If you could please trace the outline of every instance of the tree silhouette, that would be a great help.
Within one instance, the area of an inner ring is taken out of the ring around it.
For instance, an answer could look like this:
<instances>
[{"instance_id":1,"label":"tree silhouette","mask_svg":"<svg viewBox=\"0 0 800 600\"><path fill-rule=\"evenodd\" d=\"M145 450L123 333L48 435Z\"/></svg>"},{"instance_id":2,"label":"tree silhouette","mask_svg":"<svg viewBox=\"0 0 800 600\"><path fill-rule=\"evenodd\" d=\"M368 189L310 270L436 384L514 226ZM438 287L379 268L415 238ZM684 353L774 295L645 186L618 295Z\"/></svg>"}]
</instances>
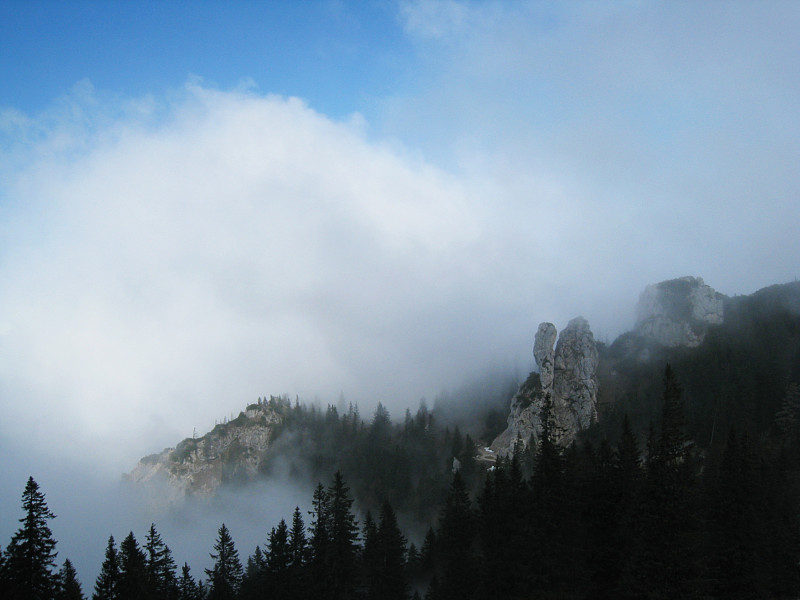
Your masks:
<instances>
[{"instance_id":1,"label":"tree silhouette","mask_svg":"<svg viewBox=\"0 0 800 600\"><path fill-rule=\"evenodd\" d=\"M23 525L12 537L6 550L3 579L7 588L7 598L31 599L52 598L55 592L57 577L54 571L56 553L54 549L56 545L47 521L55 517L46 504L45 497L34 479L30 476L22 495L22 506L25 516L19 520Z\"/></svg>"},{"instance_id":2,"label":"tree silhouette","mask_svg":"<svg viewBox=\"0 0 800 600\"><path fill-rule=\"evenodd\" d=\"M113 536L110 536L108 540L104 560L101 566L101 570L96 579L92 600L113 600L117 598L117 587L120 575L119 558L115 543Z\"/></svg>"},{"instance_id":3,"label":"tree silhouette","mask_svg":"<svg viewBox=\"0 0 800 600\"><path fill-rule=\"evenodd\" d=\"M214 546L216 553L209 556L215 561L213 568L205 570L209 584L209 600L230 600L236 598L243 576L241 563L232 538L228 529L223 522L218 532L218 539Z\"/></svg>"},{"instance_id":4,"label":"tree silhouette","mask_svg":"<svg viewBox=\"0 0 800 600\"><path fill-rule=\"evenodd\" d=\"M66 559L61 569L58 574L58 581L57 590L55 596L55 600L84 600L84 596L82 590L80 582L77 577L76 571L70 560Z\"/></svg>"}]
</instances>

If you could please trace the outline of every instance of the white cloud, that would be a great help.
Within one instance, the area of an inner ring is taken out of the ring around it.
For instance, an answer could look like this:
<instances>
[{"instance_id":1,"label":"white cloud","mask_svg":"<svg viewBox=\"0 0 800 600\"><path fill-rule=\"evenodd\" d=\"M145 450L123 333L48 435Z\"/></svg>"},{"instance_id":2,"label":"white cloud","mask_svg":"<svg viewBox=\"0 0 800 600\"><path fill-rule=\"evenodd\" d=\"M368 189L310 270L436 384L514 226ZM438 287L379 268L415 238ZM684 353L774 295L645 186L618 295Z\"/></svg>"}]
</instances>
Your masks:
<instances>
[{"instance_id":1,"label":"white cloud","mask_svg":"<svg viewBox=\"0 0 800 600\"><path fill-rule=\"evenodd\" d=\"M0 118L0 395L5 413L3 435L74 444L76 454L107 442L105 457L118 471L143 454L207 426L260 394L287 393L334 402L341 392L368 408L379 400L399 409L495 361L514 360L523 372L530 364L530 344L539 320L563 324L582 313L601 337L611 338L631 325L636 294L649 282L694 273L725 293L743 293L797 276L796 200L800 190L798 105L797 10L791 6L696 4L403 3L401 13L420 54L417 88L386 100L381 112L334 122L297 99L258 95L246 85L229 92L210 89L195 79L180 91L138 99L108 97L85 82L41 116L6 110Z\"/></svg>"},{"instance_id":2,"label":"white cloud","mask_svg":"<svg viewBox=\"0 0 800 600\"><path fill-rule=\"evenodd\" d=\"M0 379L5 407L5 434L59 444L69 441L80 453L106 441L114 466L157 448L142 439L151 433L159 444L173 443L197 424L200 430L261 394L292 393L334 401L340 392L371 405L379 400L412 404L464 369L446 357L424 365L413 355L436 334L427 328L440 319L453 329L458 297L472 268L464 260L480 263L481 230L470 191L446 173L365 140L359 125L331 122L297 100L211 90L192 83L181 97L142 120L141 112L105 122L106 107L90 94L68 99L79 108L48 124L32 117L26 127L42 131L25 150L27 166L18 169L2 193L11 201L0 288Z\"/></svg>"}]
</instances>

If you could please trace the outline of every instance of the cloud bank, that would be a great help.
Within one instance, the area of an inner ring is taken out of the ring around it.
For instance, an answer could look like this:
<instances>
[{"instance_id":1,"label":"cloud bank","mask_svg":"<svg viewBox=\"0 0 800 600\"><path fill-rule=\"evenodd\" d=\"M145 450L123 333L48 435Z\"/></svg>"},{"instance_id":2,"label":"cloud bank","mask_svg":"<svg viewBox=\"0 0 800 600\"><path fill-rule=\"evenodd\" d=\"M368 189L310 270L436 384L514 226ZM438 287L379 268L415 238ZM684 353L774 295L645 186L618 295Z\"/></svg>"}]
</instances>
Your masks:
<instances>
[{"instance_id":1,"label":"cloud bank","mask_svg":"<svg viewBox=\"0 0 800 600\"><path fill-rule=\"evenodd\" d=\"M692 273L727 295L797 278L800 135L800 10L795 3L476 3L420 1L400 3L399 22L414 50L402 88L369 95L347 120L331 119L301 99L260 93L251 81L229 91L192 79L180 88L132 98L94 89L87 79L38 115L0 107L0 447L6 459L0 505L8 508L6 540L13 528L18 495L28 474L35 475L68 528L91 517L68 518L73 505L88 506L95 486L101 499L117 497L106 487L139 458L211 426L260 396L285 393L309 401L357 400L367 415L380 400L398 417L404 408L498 365L513 365L524 375L532 365L530 347L539 321L550 320L560 328L579 313L588 319L597 337L608 340L631 327L637 294L649 283ZM124 534L116 512L100 524L97 539ZM86 564L96 564L104 546L92 539ZM62 476L81 472L79 486ZM216 521L206 528L212 544Z\"/></svg>"}]
</instances>

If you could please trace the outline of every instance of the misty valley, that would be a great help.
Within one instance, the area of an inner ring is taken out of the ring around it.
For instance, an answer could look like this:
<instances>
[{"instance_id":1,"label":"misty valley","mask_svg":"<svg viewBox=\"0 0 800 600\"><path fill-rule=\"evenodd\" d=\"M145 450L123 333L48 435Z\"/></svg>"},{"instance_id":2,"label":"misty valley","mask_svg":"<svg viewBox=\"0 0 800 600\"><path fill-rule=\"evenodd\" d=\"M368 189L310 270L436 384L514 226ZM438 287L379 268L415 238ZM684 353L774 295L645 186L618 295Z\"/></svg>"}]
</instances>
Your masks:
<instances>
[{"instance_id":1,"label":"misty valley","mask_svg":"<svg viewBox=\"0 0 800 600\"><path fill-rule=\"evenodd\" d=\"M147 503L155 522L146 531L111 531L96 576L78 572L70 558L61 554L49 523L71 517L46 501L46 485L34 475L24 482L18 531L0 549L0 598L116 599L406 599L797 598L800 587L800 282L773 285L746 296L725 297L694 276L649 285L639 297L634 328L608 344L596 340L587 321L577 316L559 331L553 323L541 323L532 344L536 369L522 381L506 373L494 373L395 416L381 403L365 408L343 398L326 406L283 395L260 398L207 433L186 438L161 452L144 457L124 477L124 487ZM170 540L159 530L158 515L180 515L191 503L210 504L222 495L252 494L266 507L272 490L288 480L305 494L292 500L296 508L276 520L251 519L262 540L256 547L243 547L223 520L206 544L207 566L190 564L170 549Z\"/></svg>"}]
</instances>

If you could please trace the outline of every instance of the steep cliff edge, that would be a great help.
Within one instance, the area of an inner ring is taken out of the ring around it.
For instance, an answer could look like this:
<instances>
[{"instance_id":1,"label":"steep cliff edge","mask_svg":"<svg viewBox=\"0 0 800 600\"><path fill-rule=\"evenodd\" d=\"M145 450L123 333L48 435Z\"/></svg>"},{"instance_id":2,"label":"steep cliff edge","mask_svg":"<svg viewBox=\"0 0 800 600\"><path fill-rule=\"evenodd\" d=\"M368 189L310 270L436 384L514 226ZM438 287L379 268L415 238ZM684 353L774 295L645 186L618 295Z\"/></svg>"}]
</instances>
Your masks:
<instances>
[{"instance_id":1,"label":"steep cliff edge","mask_svg":"<svg viewBox=\"0 0 800 600\"><path fill-rule=\"evenodd\" d=\"M125 476L127 480L142 486L166 484L171 496L167 501L177 499L186 495L211 496L222 483L251 481L258 473L275 432L275 428L283 422L284 404L278 399L273 398L268 401L250 405L234 420L215 426L213 430L202 437L185 439L174 448L168 448L159 453L142 458L133 470Z\"/></svg>"},{"instance_id":2,"label":"steep cliff edge","mask_svg":"<svg viewBox=\"0 0 800 600\"><path fill-rule=\"evenodd\" d=\"M684 277L646 286L640 297L636 309L636 321L634 332L665 347L697 347L703 340L709 325L720 325L724 319L724 304L725 296L704 283L703 279L698 277Z\"/></svg>"}]
</instances>

